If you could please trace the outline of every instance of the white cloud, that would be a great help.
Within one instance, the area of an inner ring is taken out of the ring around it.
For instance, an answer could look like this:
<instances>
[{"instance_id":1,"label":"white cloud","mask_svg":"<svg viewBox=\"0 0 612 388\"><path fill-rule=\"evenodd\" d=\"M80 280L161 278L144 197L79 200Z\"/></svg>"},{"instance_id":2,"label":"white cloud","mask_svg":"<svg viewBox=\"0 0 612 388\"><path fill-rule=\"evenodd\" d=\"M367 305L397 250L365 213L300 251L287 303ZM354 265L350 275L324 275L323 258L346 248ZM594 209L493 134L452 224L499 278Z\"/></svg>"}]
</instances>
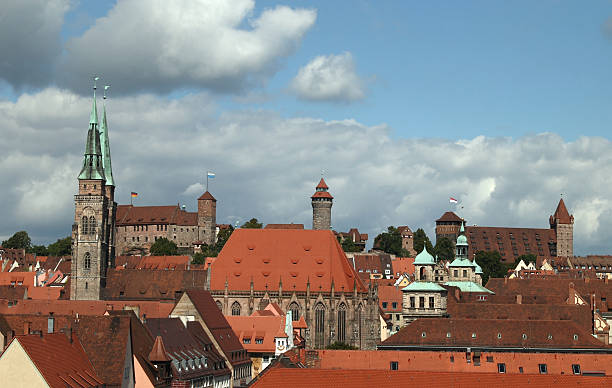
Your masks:
<instances>
[{"instance_id":1,"label":"white cloud","mask_svg":"<svg viewBox=\"0 0 612 388\"><path fill-rule=\"evenodd\" d=\"M299 69L298 73L291 83L291 90L299 97L306 100L319 101L336 101L345 102L359 100L365 98L365 82L356 74L353 58L350 52L346 52L338 55L318 56L303 67Z\"/></svg>"},{"instance_id":2,"label":"white cloud","mask_svg":"<svg viewBox=\"0 0 612 388\"><path fill-rule=\"evenodd\" d=\"M260 111L219 111L207 94L195 94L173 101L149 95L111 99L107 102L111 149L119 203L129 203L129 191L139 192L137 204L183 204L195 211L197 198L203 190L202 175L208 168L217 174L209 189L218 200L218 222L227 223L256 217L266 223L312 223L310 199L323 167L334 201L332 220L338 231L356 226L373 238L389 225L409 225L413 228L423 227L432 238L435 219L449 208L448 197L452 195L464 202L463 215L471 225L548 227L548 216L553 213L562 192L575 220L575 248L578 253L610 253L608 232L612 226L612 201L608 200L608 184L612 171L612 143L604 138L583 137L569 143L551 132L516 139L479 137L457 141L438 139L394 139L386 125L366 126L353 120L326 121L307 117L284 118L274 112ZM0 126L3 130L3 140L0 144L0 215L0 237L25 229L31 233L35 242L52 241L69 234L73 218L73 199L85 141L91 100L64 90L49 89L39 93L23 96L15 102L0 102Z\"/></svg>"},{"instance_id":3,"label":"white cloud","mask_svg":"<svg viewBox=\"0 0 612 388\"><path fill-rule=\"evenodd\" d=\"M80 91L83 80L94 74L100 74L113 82L116 93L126 93L145 90L166 92L181 87L192 88L202 87L220 91L233 91L242 89L247 85L263 83L277 69L279 59L291 55L316 20L316 11L307 9L293 9L286 6L278 6L265 10L259 15L253 15L254 0L235 0L230 2L223 0L156 0L152 1L124 0L117 3L107 16L98 19L93 26L81 36L70 40L66 45L67 55L64 59L65 71L64 84Z\"/></svg>"}]
</instances>

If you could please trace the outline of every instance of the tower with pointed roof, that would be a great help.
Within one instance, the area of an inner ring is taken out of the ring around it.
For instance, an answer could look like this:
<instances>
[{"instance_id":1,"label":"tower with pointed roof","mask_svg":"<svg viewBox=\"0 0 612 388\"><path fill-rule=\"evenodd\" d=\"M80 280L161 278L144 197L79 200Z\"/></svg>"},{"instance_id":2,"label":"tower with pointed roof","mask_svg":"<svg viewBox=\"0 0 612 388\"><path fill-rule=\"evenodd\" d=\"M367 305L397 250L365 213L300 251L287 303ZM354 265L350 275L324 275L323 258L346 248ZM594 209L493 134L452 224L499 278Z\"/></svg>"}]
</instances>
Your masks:
<instances>
[{"instance_id":1,"label":"tower with pointed roof","mask_svg":"<svg viewBox=\"0 0 612 388\"><path fill-rule=\"evenodd\" d=\"M103 170L105 178L105 195L108 201L108 212L106 234L107 232L106 240L108 243L108 266L114 267L116 230L116 222L117 204L114 199L115 185L112 168L109 139L105 100L106 102L106 91L110 86L104 86L105 91L103 97L103 113L102 124L100 130L100 140Z\"/></svg>"},{"instance_id":2,"label":"tower with pointed roof","mask_svg":"<svg viewBox=\"0 0 612 388\"><path fill-rule=\"evenodd\" d=\"M316 187L316 192L312 195L311 200L313 211L313 223L312 230L331 230L331 210L333 203L333 196L328 191L329 188L322 177L319 183Z\"/></svg>"},{"instance_id":3,"label":"tower with pointed roof","mask_svg":"<svg viewBox=\"0 0 612 388\"><path fill-rule=\"evenodd\" d=\"M570 215L562 198L561 198L553 215L551 215L549 220L550 226L554 231L556 236L556 256L563 257L573 257L573 227L574 219L573 215Z\"/></svg>"},{"instance_id":4,"label":"tower with pointed roof","mask_svg":"<svg viewBox=\"0 0 612 388\"><path fill-rule=\"evenodd\" d=\"M105 283L106 271L111 257L109 253L109 237L112 232L108 230L114 221L108 221L112 214L108 209L112 207L108 195L114 191L106 187L106 177L95 95L96 88L94 80L94 89L92 107L86 142L83 165L78 177L78 194L74 197L75 207L75 216L72 231L71 300L99 300ZM108 170L110 173L110 153L108 153Z\"/></svg>"},{"instance_id":5,"label":"tower with pointed roof","mask_svg":"<svg viewBox=\"0 0 612 388\"><path fill-rule=\"evenodd\" d=\"M215 244L216 240L216 200L209 191L207 191L198 198L198 222L199 240L209 245Z\"/></svg>"}]
</instances>

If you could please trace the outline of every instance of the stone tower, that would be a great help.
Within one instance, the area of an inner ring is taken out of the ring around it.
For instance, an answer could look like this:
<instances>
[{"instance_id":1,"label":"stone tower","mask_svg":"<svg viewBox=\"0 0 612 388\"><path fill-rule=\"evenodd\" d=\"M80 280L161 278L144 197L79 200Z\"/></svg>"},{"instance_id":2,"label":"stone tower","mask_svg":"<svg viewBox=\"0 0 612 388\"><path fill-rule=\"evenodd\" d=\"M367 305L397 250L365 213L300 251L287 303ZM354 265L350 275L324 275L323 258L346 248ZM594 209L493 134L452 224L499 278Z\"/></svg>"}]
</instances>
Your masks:
<instances>
[{"instance_id":1,"label":"stone tower","mask_svg":"<svg viewBox=\"0 0 612 388\"><path fill-rule=\"evenodd\" d=\"M198 220L199 240L209 245L215 244L216 240L216 200L208 190L203 195L198 198Z\"/></svg>"},{"instance_id":2,"label":"stone tower","mask_svg":"<svg viewBox=\"0 0 612 388\"><path fill-rule=\"evenodd\" d=\"M105 195L108 201L108 212L106 234L106 240L108 243L108 261L107 265L114 268L115 250L116 220L117 203L114 200L115 183L112 172L112 167L109 140L107 119L105 103L107 86L105 86L103 109L103 117L100 132L100 138L102 157L102 164L105 177Z\"/></svg>"},{"instance_id":3,"label":"stone tower","mask_svg":"<svg viewBox=\"0 0 612 388\"><path fill-rule=\"evenodd\" d=\"M85 149L83 166L78 178L78 193L75 197L75 215L72 233L71 300L99 300L105 283L106 272L109 261L109 226L115 223L109 220L109 207L113 207L109 202L108 195L113 193L112 189L107 190L99 128L95 94L96 88L94 82L94 91L92 108ZM110 154L108 154L108 166L110 169Z\"/></svg>"},{"instance_id":4,"label":"stone tower","mask_svg":"<svg viewBox=\"0 0 612 388\"><path fill-rule=\"evenodd\" d=\"M554 229L556 236L556 256L563 257L573 257L573 227L574 219L573 215L570 215L566 207L562 198L561 198L555 211L554 215L551 215L549 221L551 229Z\"/></svg>"},{"instance_id":5,"label":"stone tower","mask_svg":"<svg viewBox=\"0 0 612 388\"><path fill-rule=\"evenodd\" d=\"M311 196L313 212L313 223L312 230L331 230L331 210L333 203L333 196L328 191L329 188L326 184L322 177L316 188L316 192Z\"/></svg>"}]
</instances>

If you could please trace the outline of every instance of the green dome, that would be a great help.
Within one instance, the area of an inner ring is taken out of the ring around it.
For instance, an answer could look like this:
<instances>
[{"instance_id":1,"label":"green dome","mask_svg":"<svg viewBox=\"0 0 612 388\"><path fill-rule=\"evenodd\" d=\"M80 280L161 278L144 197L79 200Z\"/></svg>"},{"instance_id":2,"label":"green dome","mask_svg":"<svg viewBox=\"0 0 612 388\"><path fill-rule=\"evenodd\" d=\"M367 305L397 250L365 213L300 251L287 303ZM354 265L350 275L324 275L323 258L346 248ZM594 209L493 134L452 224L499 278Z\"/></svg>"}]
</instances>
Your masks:
<instances>
[{"instance_id":1,"label":"green dome","mask_svg":"<svg viewBox=\"0 0 612 388\"><path fill-rule=\"evenodd\" d=\"M422 251L416 257L414 263L414 265L435 265L435 261L433 256L427 252L426 248L424 246Z\"/></svg>"},{"instance_id":2,"label":"green dome","mask_svg":"<svg viewBox=\"0 0 612 388\"><path fill-rule=\"evenodd\" d=\"M475 267L476 267L475 274L483 274L482 268L474 261Z\"/></svg>"},{"instance_id":3,"label":"green dome","mask_svg":"<svg viewBox=\"0 0 612 388\"><path fill-rule=\"evenodd\" d=\"M464 235L459 235L457 239L456 245L459 246L467 246L468 244L467 237Z\"/></svg>"}]
</instances>

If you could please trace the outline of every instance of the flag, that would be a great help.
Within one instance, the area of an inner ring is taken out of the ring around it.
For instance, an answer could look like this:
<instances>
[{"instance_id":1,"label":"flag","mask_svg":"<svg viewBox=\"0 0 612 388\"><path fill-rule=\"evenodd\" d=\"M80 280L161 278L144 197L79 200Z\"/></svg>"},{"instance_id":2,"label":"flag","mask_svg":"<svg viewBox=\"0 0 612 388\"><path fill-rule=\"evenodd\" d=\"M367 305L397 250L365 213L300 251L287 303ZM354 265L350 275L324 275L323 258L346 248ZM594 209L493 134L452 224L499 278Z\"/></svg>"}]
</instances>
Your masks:
<instances>
[{"instance_id":1,"label":"flag","mask_svg":"<svg viewBox=\"0 0 612 388\"><path fill-rule=\"evenodd\" d=\"M458 200L452 197L450 197L449 200L450 203L456 203L454 204L458 203Z\"/></svg>"},{"instance_id":2,"label":"flag","mask_svg":"<svg viewBox=\"0 0 612 388\"><path fill-rule=\"evenodd\" d=\"M207 172L207 177L213 179L211 178L215 178L215 173L211 172Z\"/></svg>"},{"instance_id":3,"label":"flag","mask_svg":"<svg viewBox=\"0 0 612 388\"><path fill-rule=\"evenodd\" d=\"M139 194L135 192L131 192L131 196L132 198L136 198L138 195Z\"/></svg>"}]
</instances>

